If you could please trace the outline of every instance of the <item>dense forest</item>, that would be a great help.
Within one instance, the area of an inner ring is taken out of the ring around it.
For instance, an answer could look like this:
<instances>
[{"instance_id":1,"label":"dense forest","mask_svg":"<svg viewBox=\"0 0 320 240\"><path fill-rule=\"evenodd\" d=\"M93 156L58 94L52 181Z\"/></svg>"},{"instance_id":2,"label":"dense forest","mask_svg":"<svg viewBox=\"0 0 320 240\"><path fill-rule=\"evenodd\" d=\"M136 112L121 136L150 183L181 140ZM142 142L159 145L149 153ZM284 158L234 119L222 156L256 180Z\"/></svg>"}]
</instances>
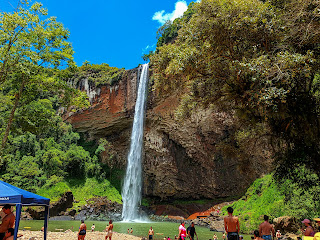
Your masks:
<instances>
[{"instance_id":1,"label":"dense forest","mask_svg":"<svg viewBox=\"0 0 320 240\"><path fill-rule=\"evenodd\" d=\"M48 17L47 12L39 2L32 5L25 3L12 13L0 12L0 133L1 139L0 154L0 171L1 179L14 185L50 197L54 200L66 191L73 189L73 194L77 195L77 189L87 189L86 197L104 195L108 195L111 200L121 202L121 197L118 191L106 179L110 164L100 161L99 156L100 152L106 150L108 143L105 139L101 139L98 143L85 141L79 134L73 131L71 125L63 121L62 116L65 109L72 112L90 105L87 94L77 88L79 81L84 78L88 78L97 85L106 84L114 85L121 77L125 69L112 68L108 64L96 65L85 62L82 67L77 67L73 60L73 50L71 45L68 41L69 33L54 17ZM75 200L80 200L84 197L79 193ZM120 182L116 184L120 190ZM85 187L89 183L93 186Z\"/></svg>"},{"instance_id":2,"label":"dense forest","mask_svg":"<svg viewBox=\"0 0 320 240\"><path fill-rule=\"evenodd\" d=\"M246 171L246 162L254 151L260 149L257 140L263 138L268 139L274 161L274 172L262 179L257 180L242 199L235 203L236 214L240 214L243 225L242 229L246 231L256 228L262 214L269 214L272 218L286 215L295 216L299 218L314 217L320 214L319 162L320 158L320 128L319 124L320 96L320 77L319 73L320 47L320 2L309 0L270 1L248 0L202 0L201 3L192 3L183 17L172 22L168 22L160 29L156 51L145 55L145 59L150 59L154 82L153 89L159 99L174 94L180 95L180 105L176 112L176 119L182 121L190 116L194 110L204 108L212 108L232 115L237 125L237 129L232 135L233 140L219 145L224 155L238 157L244 164L242 171Z\"/></svg>"},{"instance_id":3,"label":"dense forest","mask_svg":"<svg viewBox=\"0 0 320 240\"><path fill-rule=\"evenodd\" d=\"M319 115L320 109L320 0L272 0L268 1L250 0L203 0L199 3L191 3L184 16L172 22L168 22L159 29L157 47L155 51L143 56L145 60L150 60L154 97L164 98L173 94L179 96L180 104L174 117L178 122L190 118L190 113L199 109L211 108L232 115L237 128L231 137L232 141L224 142L217 146L225 155L235 157L243 162L243 172L252 152L260 148L256 143L261 137L268 140L274 162L274 171L263 178L256 180L241 199L233 204L242 221L242 229L250 231L257 226L260 215L268 214L272 217L287 215L302 218L320 216L320 187L319 183L320 137ZM87 77L97 85L107 84L112 85L119 81L125 70L111 67L107 64L97 65L86 62L79 68L74 62L72 45L68 42L69 32L53 17L48 17L47 12L39 2L32 5L26 3L13 13L0 12L0 173L1 179L17 186L55 199L66 190L71 189L80 202L79 186L85 186L87 196L110 194L108 198L121 203L120 181L113 181L113 176L109 176L113 155L106 140L101 138L99 142L86 142L84 138L73 130L71 125L63 121L64 108L73 111L90 106L86 93L74 88L82 78ZM110 161L101 161L99 154L107 150ZM97 188L90 189L91 184Z\"/></svg>"}]
</instances>

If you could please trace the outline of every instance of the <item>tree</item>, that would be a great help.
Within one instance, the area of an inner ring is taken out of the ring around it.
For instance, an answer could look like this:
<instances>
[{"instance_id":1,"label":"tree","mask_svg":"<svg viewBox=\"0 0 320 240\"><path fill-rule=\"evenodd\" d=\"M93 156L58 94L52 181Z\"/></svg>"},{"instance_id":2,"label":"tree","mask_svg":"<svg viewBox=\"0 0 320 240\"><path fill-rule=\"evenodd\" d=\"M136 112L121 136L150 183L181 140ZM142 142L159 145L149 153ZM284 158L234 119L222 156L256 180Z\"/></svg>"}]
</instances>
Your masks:
<instances>
[{"instance_id":1,"label":"tree","mask_svg":"<svg viewBox=\"0 0 320 240\"><path fill-rule=\"evenodd\" d=\"M211 106L234 115L239 123L239 132L245 128L255 129L260 126L264 126L265 130L261 132L270 136L278 158L283 166L294 166L293 161L298 161L302 159L314 166L319 160L320 148L319 144L320 136L319 87L317 74L320 70L318 62L320 45L319 37L319 1L302 1L292 0L281 9L277 9L267 1L247 0L202 0L195 8L195 12L189 22L179 30L176 42L159 47L155 55L150 58L155 82L154 89L156 93L165 95L180 91L181 97L181 107L176 111L179 115L187 117L195 107L207 107ZM289 13L294 22L287 19Z\"/></svg>"},{"instance_id":2,"label":"tree","mask_svg":"<svg viewBox=\"0 0 320 240\"><path fill-rule=\"evenodd\" d=\"M42 4L36 3L29 7L29 2L24 0L22 7L18 7L13 13L5 12L0 12L0 84L2 85L10 80L17 89L14 96L13 106L8 120L6 129L2 140L1 151L5 148L14 116L20 100L23 94L25 87L32 83L42 84L46 78L39 78L38 75L43 69L43 67L52 68L56 68L63 65L64 63L73 64L72 60L73 50L70 43L67 40L69 36L69 31L65 29L61 23L57 22L54 17L45 18L47 15L47 10L42 8Z\"/></svg>"}]
</instances>

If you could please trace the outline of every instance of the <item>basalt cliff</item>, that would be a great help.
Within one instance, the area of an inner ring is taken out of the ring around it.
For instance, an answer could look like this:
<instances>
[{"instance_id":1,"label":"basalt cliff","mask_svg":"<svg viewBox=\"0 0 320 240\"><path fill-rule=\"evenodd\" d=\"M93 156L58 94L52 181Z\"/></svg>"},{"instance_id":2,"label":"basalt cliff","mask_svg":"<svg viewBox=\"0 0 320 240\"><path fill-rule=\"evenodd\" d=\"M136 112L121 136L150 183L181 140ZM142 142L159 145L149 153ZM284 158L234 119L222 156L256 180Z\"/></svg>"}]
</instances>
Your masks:
<instances>
[{"instance_id":1,"label":"basalt cliff","mask_svg":"<svg viewBox=\"0 0 320 240\"><path fill-rule=\"evenodd\" d=\"M149 90L144 137L143 182L143 195L150 198L169 201L173 199L211 199L238 196L242 194L254 179L270 171L271 159L268 155L268 144L263 140L259 142L261 151L254 151L244 162L231 154L227 157L223 155L218 147L219 143L234 144L230 138L230 134L234 131L233 117L226 113L207 109L199 109L191 114L191 117L183 121L175 119L174 114L179 103L179 98L174 95L163 98L155 98L150 85ZM136 95L136 91L141 68L137 68L126 71L120 81L112 86L105 85L97 87L84 78L79 82L77 87L87 91L91 104L90 108L64 115L65 121L70 122L76 130L84 135L90 140L106 139L110 142L115 153L119 167L125 169L126 161L129 145Z\"/></svg>"}]
</instances>

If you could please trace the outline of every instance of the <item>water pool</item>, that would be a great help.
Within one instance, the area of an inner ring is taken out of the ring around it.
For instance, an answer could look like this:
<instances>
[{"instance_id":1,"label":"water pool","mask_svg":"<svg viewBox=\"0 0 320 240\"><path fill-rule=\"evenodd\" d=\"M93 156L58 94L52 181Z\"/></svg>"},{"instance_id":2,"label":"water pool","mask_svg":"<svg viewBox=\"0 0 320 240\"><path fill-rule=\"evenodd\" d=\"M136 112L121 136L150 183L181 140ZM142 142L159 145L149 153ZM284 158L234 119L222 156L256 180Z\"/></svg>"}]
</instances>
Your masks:
<instances>
[{"instance_id":1,"label":"water pool","mask_svg":"<svg viewBox=\"0 0 320 240\"><path fill-rule=\"evenodd\" d=\"M174 239L174 235L178 235L178 231L179 223L165 222L136 223L134 222L114 222L114 231L121 233L127 233L127 230L133 228L133 235L143 237L147 237L150 226L154 229L155 235L155 239L159 240L169 236ZM69 229L73 231L77 231L80 225L80 221L49 221L48 226L48 231L65 231ZM39 231L43 225L43 220L21 220L19 228L21 230L25 229L33 231ZM196 226L196 231L200 240L204 240L213 239L214 232L218 236L218 240L222 240L222 233L210 231L209 228ZM96 225L95 231L103 231L108 223L107 221L85 221L88 230L91 230L92 223ZM245 240L251 240L250 235L243 235ZM185 226L188 227L188 225Z\"/></svg>"}]
</instances>

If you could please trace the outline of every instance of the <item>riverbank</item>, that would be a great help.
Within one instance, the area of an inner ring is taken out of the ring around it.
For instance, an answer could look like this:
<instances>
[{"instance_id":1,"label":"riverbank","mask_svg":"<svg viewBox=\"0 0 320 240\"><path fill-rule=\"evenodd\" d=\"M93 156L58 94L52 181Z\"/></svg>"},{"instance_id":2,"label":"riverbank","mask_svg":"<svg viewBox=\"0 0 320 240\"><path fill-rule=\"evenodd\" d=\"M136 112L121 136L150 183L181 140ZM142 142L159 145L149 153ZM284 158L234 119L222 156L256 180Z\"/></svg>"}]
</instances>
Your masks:
<instances>
[{"instance_id":1,"label":"riverbank","mask_svg":"<svg viewBox=\"0 0 320 240\"><path fill-rule=\"evenodd\" d=\"M77 232L73 232L70 230L68 230L64 232L48 232L47 239L48 240L72 240L72 239L76 240L77 238ZM31 240L29 239L36 240L40 240L44 239L43 232L39 231L19 231L19 235L20 234L24 235L21 237L17 239L22 240ZM141 240L141 238L132 235L120 233L114 233L112 237L113 240ZM94 231L96 232L88 232L85 239L88 240L101 240L105 238L106 233L104 232L100 232Z\"/></svg>"}]
</instances>

